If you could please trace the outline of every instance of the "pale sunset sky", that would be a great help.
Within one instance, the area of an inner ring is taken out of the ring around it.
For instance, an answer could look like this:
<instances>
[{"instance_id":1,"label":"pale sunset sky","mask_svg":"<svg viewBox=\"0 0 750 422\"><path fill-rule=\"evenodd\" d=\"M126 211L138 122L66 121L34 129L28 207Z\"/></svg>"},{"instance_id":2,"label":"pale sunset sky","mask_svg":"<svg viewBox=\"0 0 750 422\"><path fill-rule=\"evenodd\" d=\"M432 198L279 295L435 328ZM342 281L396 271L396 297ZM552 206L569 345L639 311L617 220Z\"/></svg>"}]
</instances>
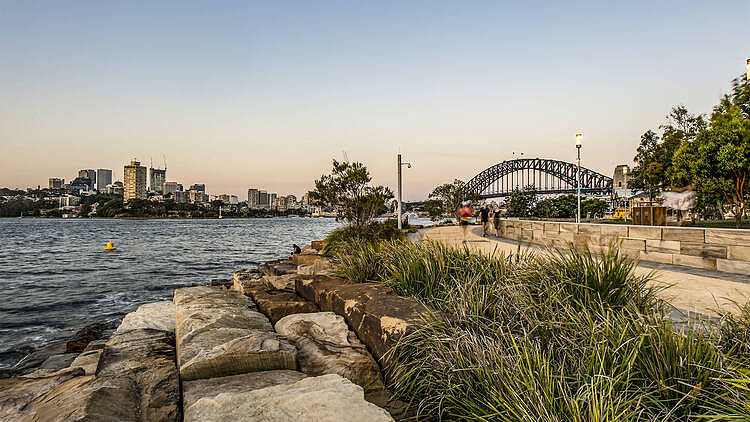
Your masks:
<instances>
[{"instance_id":1,"label":"pale sunset sky","mask_svg":"<svg viewBox=\"0 0 750 422\"><path fill-rule=\"evenodd\" d=\"M673 105L685 104L691 112L708 113L736 76L743 74L750 51L750 1L623 1L617 2L391 1L236 1L0 1L0 186L19 188L46 184L49 177L72 179L80 168L110 168L121 181L124 163L135 157L146 165L167 159L167 179L189 184L205 183L210 194L235 193L244 201L248 187L301 195L329 167L332 158L362 161L369 167L376 183L395 187L395 156L400 150L414 166L405 173L405 200L423 200L434 186L458 178L465 180L489 166L523 152L524 156L575 160L574 133L584 132L583 165L610 176L616 164L630 163L642 132L660 125Z\"/></svg>"}]
</instances>

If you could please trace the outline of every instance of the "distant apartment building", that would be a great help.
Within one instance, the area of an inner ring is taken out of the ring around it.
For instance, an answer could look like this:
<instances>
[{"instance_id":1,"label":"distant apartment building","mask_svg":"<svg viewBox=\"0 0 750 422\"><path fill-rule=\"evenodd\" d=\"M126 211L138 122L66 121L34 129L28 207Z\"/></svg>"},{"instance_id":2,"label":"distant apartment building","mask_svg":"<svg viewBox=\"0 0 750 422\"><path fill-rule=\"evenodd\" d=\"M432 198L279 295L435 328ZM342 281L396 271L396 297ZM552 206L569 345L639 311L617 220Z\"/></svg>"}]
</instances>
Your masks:
<instances>
[{"instance_id":1,"label":"distant apartment building","mask_svg":"<svg viewBox=\"0 0 750 422\"><path fill-rule=\"evenodd\" d=\"M261 190L260 190L258 194L258 204L257 208L264 209L268 209L270 208L269 195L267 191Z\"/></svg>"},{"instance_id":2,"label":"distant apartment building","mask_svg":"<svg viewBox=\"0 0 750 422\"><path fill-rule=\"evenodd\" d=\"M145 166L141 166L139 161L131 161L129 165L124 166L124 201L128 201L131 199L146 199L146 176L147 170Z\"/></svg>"},{"instance_id":3,"label":"distant apartment building","mask_svg":"<svg viewBox=\"0 0 750 422\"><path fill-rule=\"evenodd\" d=\"M177 203L188 203L189 201L189 197L188 192L182 191L175 191L174 194L174 201Z\"/></svg>"},{"instance_id":4,"label":"distant apartment building","mask_svg":"<svg viewBox=\"0 0 750 422\"><path fill-rule=\"evenodd\" d=\"M238 198L236 195L227 194L223 194L218 196L218 200L219 200L225 204L230 205L236 205L239 203Z\"/></svg>"},{"instance_id":5,"label":"distant apartment building","mask_svg":"<svg viewBox=\"0 0 750 422\"><path fill-rule=\"evenodd\" d=\"M96 189L99 191L105 191L108 185L112 184L112 170L108 169L100 169L102 168L96 170Z\"/></svg>"},{"instance_id":6,"label":"distant apartment building","mask_svg":"<svg viewBox=\"0 0 750 422\"><path fill-rule=\"evenodd\" d=\"M278 206L278 197L277 193L271 193L270 195L269 193L269 198L270 208L273 209L277 208Z\"/></svg>"},{"instance_id":7,"label":"distant apartment building","mask_svg":"<svg viewBox=\"0 0 750 422\"><path fill-rule=\"evenodd\" d=\"M259 191L258 189L250 188L248 191L247 204L248 208L252 209L256 209L259 208Z\"/></svg>"},{"instance_id":8,"label":"distant apartment building","mask_svg":"<svg viewBox=\"0 0 750 422\"><path fill-rule=\"evenodd\" d=\"M177 192L178 191L182 191L182 185L178 184L177 182L171 181L169 182L164 182L164 185L163 194L173 194Z\"/></svg>"},{"instance_id":9,"label":"distant apartment building","mask_svg":"<svg viewBox=\"0 0 750 422\"><path fill-rule=\"evenodd\" d=\"M310 206L309 193L308 195L307 193L303 195L301 200L301 204L303 208L307 208Z\"/></svg>"},{"instance_id":10,"label":"distant apartment building","mask_svg":"<svg viewBox=\"0 0 750 422\"><path fill-rule=\"evenodd\" d=\"M164 193L164 186L166 179L166 169L160 169L151 167L149 170L149 189L154 192L160 193Z\"/></svg>"},{"instance_id":11,"label":"distant apartment building","mask_svg":"<svg viewBox=\"0 0 750 422\"><path fill-rule=\"evenodd\" d=\"M94 190L96 187L96 177L97 175L95 170L91 169L82 169L84 170L79 170L78 177L81 178L88 178L89 180L89 190Z\"/></svg>"},{"instance_id":12,"label":"distant apartment building","mask_svg":"<svg viewBox=\"0 0 750 422\"><path fill-rule=\"evenodd\" d=\"M209 202L209 196L203 192L192 189L188 191L189 201L196 204L207 203Z\"/></svg>"},{"instance_id":13,"label":"distant apartment building","mask_svg":"<svg viewBox=\"0 0 750 422\"><path fill-rule=\"evenodd\" d=\"M276 203L275 208L279 211L286 211L288 207L287 199L288 198L284 196L280 196L276 199Z\"/></svg>"},{"instance_id":14,"label":"distant apartment building","mask_svg":"<svg viewBox=\"0 0 750 422\"><path fill-rule=\"evenodd\" d=\"M63 188L64 183L65 185L64 179L60 178L49 178L48 182L49 184L49 189L59 189Z\"/></svg>"},{"instance_id":15,"label":"distant apartment building","mask_svg":"<svg viewBox=\"0 0 750 422\"><path fill-rule=\"evenodd\" d=\"M206 191L205 184L194 184L190 186L189 190L194 191L205 193Z\"/></svg>"}]
</instances>

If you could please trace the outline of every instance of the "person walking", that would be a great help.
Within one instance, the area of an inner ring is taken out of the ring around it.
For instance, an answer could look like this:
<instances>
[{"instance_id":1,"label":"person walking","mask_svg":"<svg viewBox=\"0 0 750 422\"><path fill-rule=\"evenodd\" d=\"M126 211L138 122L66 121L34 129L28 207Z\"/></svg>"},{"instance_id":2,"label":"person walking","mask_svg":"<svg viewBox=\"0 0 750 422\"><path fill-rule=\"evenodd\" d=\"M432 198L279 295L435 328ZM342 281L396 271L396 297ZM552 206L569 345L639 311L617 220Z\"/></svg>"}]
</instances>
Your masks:
<instances>
[{"instance_id":1,"label":"person walking","mask_svg":"<svg viewBox=\"0 0 750 422\"><path fill-rule=\"evenodd\" d=\"M468 227L470 219L474 216L474 212L470 205L470 201L464 201L461 206L458 213L459 220L459 224L461 225L463 237L463 242L466 242L466 234Z\"/></svg>"},{"instance_id":2,"label":"person walking","mask_svg":"<svg viewBox=\"0 0 750 422\"><path fill-rule=\"evenodd\" d=\"M483 233L482 234L483 237L487 237L487 231L489 224L489 213L490 211L488 206L486 202L484 202L481 207L480 210L480 218L481 220Z\"/></svg>"},{"instance_id":3,"label":"person walking","mask_svg":"<svg viewBox=\"0 0 750 422\"><path fill-rule=\"evenodd\" d=\"M498 237L500 237L499 231L500 225L500 209L499 205L495 203L493 209L493 226L495 230L497 238Z\"/></svg>"}]
</instances>

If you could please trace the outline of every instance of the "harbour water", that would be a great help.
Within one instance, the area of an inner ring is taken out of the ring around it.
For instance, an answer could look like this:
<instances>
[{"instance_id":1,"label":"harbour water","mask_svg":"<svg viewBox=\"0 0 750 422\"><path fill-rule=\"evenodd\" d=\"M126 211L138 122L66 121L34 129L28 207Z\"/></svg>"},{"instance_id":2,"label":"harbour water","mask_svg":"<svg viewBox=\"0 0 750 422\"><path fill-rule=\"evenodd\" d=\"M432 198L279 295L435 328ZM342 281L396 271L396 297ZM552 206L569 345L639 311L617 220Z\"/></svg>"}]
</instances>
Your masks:
<instances>
[{"instance_id":1,"label":"harbour water","mask_svg":"<svg viewBox=\"0 0 750 422\"><path fill-rule=\"evenodd\" d=\"M87 324L119 318L146 302L170 299L174 288L187 285L204 284L213 279L230 278L236 269L254 266L266 261L289 256L293 242L301 246L322 238L339 224L332 218L270 218L265 219L177 220L31 219L0 219L0 355L0 369L9 367L33 349L53 341L67 338ZM117 250L104 252L104 245L111 240Z\"/></svg>"}]
</instances>

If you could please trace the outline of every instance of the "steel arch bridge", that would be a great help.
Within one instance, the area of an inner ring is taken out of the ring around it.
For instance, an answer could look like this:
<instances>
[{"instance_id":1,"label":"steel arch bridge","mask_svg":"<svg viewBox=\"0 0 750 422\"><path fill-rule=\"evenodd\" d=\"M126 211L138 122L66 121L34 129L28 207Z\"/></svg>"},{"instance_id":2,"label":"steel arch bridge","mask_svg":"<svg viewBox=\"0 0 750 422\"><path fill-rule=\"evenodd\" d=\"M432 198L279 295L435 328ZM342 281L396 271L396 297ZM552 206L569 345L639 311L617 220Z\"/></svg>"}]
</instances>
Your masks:
<instances>
[{"instance_id":1,"label":"steel arch bridge","mask_svg":"<svg viewBox=\"0 0 750 422\"><path fill-rule=\"evenodd\" d=\"M475 176L467 183L468 190L480 194L484 199L509 196L516 189L521 189L526 186L533 185L539 194L559 194L576 193L576 183L578 168L575 164L554 160L536 158L534 159L519 159L501 162L486 169ZM581 193L598 195L609 194L613 191L613 179L586 168L581 167Z\"/></svg>"}]
</instances>

